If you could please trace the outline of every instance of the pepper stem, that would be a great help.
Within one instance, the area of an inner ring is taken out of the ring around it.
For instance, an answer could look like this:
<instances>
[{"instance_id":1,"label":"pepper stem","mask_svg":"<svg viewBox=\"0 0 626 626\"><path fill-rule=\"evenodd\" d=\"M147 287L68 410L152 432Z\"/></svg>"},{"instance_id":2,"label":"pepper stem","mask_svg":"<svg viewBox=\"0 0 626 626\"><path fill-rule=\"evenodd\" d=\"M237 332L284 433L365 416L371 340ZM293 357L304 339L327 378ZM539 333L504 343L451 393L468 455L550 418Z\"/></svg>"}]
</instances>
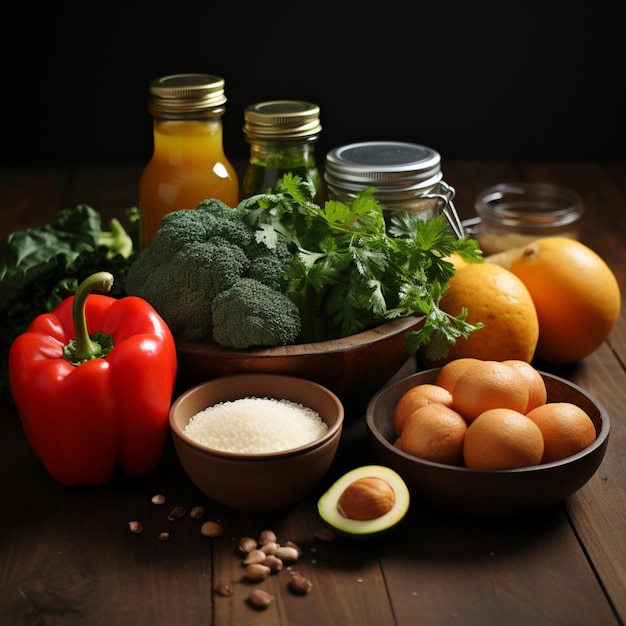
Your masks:
<instances>
[{"instance_id":1,"label":"pepper stem","mask_svg":"<svg viewBox=\"0 0 626 626\"><path fill-rule=\"evenodd\" d=\"M97 341L92 340L88 333L86 317L86 302L88 297L91 292L96 290L107 293L111 290L114 280L113 275L108 272L102 271L93 274L84 280L79 286L74 297L72 313L76 337L75 349L73 359L78 362L82 362L96 358L102 355L103 351L102 345Z\"/></svg>"}]
</instances>

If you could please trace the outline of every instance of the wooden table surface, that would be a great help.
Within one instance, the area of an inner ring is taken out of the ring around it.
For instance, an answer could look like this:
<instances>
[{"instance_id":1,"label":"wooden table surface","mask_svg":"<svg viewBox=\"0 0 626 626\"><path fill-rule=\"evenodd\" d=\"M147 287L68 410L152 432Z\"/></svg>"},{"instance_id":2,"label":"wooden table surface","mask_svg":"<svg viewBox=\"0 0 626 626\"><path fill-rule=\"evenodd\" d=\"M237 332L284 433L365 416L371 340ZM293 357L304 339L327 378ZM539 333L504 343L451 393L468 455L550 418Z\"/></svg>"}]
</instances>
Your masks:
<instances>
[{"instance_id":1,"label":"wooden table surface","mask_svg":"<svg viewBox=\"0 0 626 626\"><path fill-rule=\"evenodd\" d=\"M62 488L51 479L30 451L14 408L0 404L0 625L102 624L107 626L243 624L258 625L416 626L564 625L603 626L626 624L626 309L611 335L599 349L576 365L549 370L582 386L604 405L613 421L608 450L600 469L582 489L563 503L533 514L509 518L462 517L431 510L414 498L407 519L391 533L374 541L319 540L315 532L324 527L316 512L316 500L324 488L343 471L370 461L362 416L348 415L337 460L317 492L289 510L263 515L241 515L215 505L194 488L183 472L170 444L158 470L143 479L116 479L102 488ZM626 162L551 162L449 161L443 160L444 178L457 189L457 207L463 218L473 215L473 197L483 187L509 180L539 180L564 185L580 192L586 207L582 240L606 259L618 277L623 293L626 285ZM113 167L0 171L0 234L52 221L58 210L86 202L107 217L124 215L125 208L135 205L140 165ZM312 592L302 597L287 591L288 572L282 571L262 584L276 599L265 611L254 610L245 603L252 586L241 581L242 565L234 550L240 536L257 536L264 528L274 530L280 542L294 541L304 552L294 568L314 582ZM199 534L200 522L187 516L173 523L166 518L175 505L206 507L206 519L221 522L225 536L211 540ZM231 584L235 594L224 598L213 591L219 581ZM145 531L138 535L129 533L128 521L141 519ZM168 502L159 508L150 502L154 494L164 494ZM160 531L170 531L170 541L158 541Z\"/></svg>"}]
</instances>

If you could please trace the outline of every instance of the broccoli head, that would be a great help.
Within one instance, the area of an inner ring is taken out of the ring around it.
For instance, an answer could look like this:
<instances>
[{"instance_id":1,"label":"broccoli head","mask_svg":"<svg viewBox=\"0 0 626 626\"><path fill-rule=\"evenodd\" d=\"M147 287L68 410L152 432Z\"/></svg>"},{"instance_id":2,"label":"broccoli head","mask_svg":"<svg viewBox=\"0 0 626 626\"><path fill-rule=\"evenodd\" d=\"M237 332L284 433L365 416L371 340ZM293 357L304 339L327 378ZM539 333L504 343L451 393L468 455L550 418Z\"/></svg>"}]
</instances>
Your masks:
<instances>
[{"instance_id":1,"label":"broccoli head","mask_svg":"<svg viewBox=\"0 0 626 626\"><path fill-rule=\"evenodd\" d=\"M243 349L255 346L278 346L293 343L299 335L301 323L298 307L287 296L256 279L245 277L236 282L233 286L216 296L212 304L213 337L215 342L225 347Z\"/></svg>"},{"instance_id":2,"label":"broccoli head","mask_svg":"<svg viewBox=\"0 0 626 626\"><path fill-rule=\"evenodd\" d=\"M244 212L229 207L218 200L205 200L195 209L184 209L167 214L150 245L140 252L130 267L125 282L126 294L143 298L150 303L166 322L177 341L199 342L228 341L224 328L243 326L235 340L223 345L275 345L294 342L296 317L299 331L300 318L290 299L281 294L286 291L285 270L296 254L294 247L284 235L280 235L271 248L256 239L256 229L246 221ZM217 336L212 321L216 316L215 307L219 314L241 321L220 322ZM234 292L230 290L245 278L253 281L247 291L243 282ZM225 293L229 294L214 307L214 302ZM269 313L263 313L263 307L269 307Z\"/></svg>"},{"instance_id":3,"label":"broccoli head","mask_svg":"<svg viewBox=\"0 0 626 626\"><path fill-rule=\"evenodd\" d=\"M126 294L141 297L149 302L167 323L176 340L197 342L212 341L211 306L215 296L233 285L247 272L250 262L242 248L218 236L205 241L190 242L171 255L160 254L160 249L151 245L142 251L129 269L126 279Z\"/></svg>"}]
</instances>

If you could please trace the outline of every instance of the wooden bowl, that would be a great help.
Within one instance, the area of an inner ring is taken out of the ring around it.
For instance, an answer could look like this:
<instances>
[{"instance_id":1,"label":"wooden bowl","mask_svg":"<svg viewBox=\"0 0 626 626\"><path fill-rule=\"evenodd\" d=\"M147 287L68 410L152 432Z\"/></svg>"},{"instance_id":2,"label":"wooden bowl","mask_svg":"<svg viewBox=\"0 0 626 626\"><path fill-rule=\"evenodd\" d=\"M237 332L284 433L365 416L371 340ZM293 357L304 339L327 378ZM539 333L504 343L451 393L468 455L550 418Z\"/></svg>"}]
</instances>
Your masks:
<instances>
[{"instance_id":1,"label":"wooden bowl","mask_svg":"<svg viewBox=\"0 0 626 626\"><path fill-rule=\"evenodd\" d=\"M589 414L595 425L597 436L595 442L581 452L562 460L530 467L506 470L476 470L437 463L414 457L394 447L393 443L396 438L392 414L396 403L409 388L421 383L433 383L440 368L414 374L380 391L372 398L366 410L366 425L369 444L378 462L391 468L401 475L409 487L416 503L423 502L440 509L455 513L474 515L508 515L532 512L563 501L583 486L597 470L604 456L608 442L610 426L609 417L602 405L579 386L556 376L542 372L548 394L548 402L570 402L579 406Z\"/></svg>"},{"instance_id":2,"label":"wooden bowl","mask_svg":"<svg viewBox=\"0 0 626 626\"><path fill-rule=\"evenodd\" d=\"M249 512L271 511L286 507L302 499L325 475L334 459L340 439L344 418L344 409L337 396L322 386L307 379L271 374L242 374L217 378L189 389L176 399L171 408L169 419L175 450L185 471L194 484L211 499L234 510ZM274 452L254 453L228 452L209 447L189 437L184 430L191 417L208 407L221 402L232 401L247 397L283 399L300 404L317 412L328 427L325 433L311 442L291 449Z\"/></svg>"},{"instance_id":3,"label":"wooden bowl","mask_svg":"<svg viewBox=\"0 0 626 626\"><path fill-rule=\"evenodd\" d=\"M405 334L423 324L424 318L412 316L391 321L369 330L345 338L315 343L289 345L280 347L239 350L226 348L212 344L178 343L177 347L180 385L185 388L216 377L245 373L269 373L290 375L310 379L328 388L338 395L347 410L353 412L363 412L371 396L394 376L411 356L402 345Z\"/></svg>"}]
</instances>

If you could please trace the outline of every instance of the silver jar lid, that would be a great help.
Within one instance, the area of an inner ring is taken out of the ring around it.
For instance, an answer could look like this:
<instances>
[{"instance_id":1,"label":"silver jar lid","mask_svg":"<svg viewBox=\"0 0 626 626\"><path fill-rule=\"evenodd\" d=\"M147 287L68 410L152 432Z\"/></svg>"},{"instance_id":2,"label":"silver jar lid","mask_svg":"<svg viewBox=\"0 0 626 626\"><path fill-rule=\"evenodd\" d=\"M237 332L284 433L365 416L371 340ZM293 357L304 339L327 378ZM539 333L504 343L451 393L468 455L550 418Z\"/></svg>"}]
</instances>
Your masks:
<instances>
[{"instance_id":1,"label":"silver jar lid","mask_svg":"<svg viewBox=\"0 0 626 626\"><path fill-rule=\"evenodd\" d=\"M336 193L339 190L353 197L365 188L372 187L376 189L376 196L383 205L388 207L392 204L407 204L416 199L434 201L447 219L454 234L459 238L464 236L464 230L452 200L455 194L455 189L443 181L440 154L433 149L420 144L385 141L371 141L340 146L327 153L325 165L325 178L329 191Z\"/></svg>"},{"instance_id":2,"label":"silver jar lid","mask_svg":"<svg viewBox=\"0 0 626 626\"><path fill-rule=\"evenodd\" d=\"M293 100L275 100L253 104L244 109L244 117L245 123L243 129L247 139L292 139L317 137L321 130L319 106L309 102Z\"/></svg>"},{"instance_id":3,"label":"silver jar lid","mask_svg":"<svg viewBox=\"0 0 626 626\"><path fill-rule=\"evenodd\" d=\"M382 192L386 189L399 191L410 191L430 187L442 179L440 154L433 149L419 144L400 142L371 141L340 146L326 154L326 177L329 183L352 190L372 186Z\"/></svg>"},{"instance_id":4,"label":"silver jar lid","mask_svg":"<svg viewBox=\"0 0 626 626\"><path fill-rule=\"evenodd\" d=\"M210 111L218 108L221 113L223 105L227 102L224 90L225 79L214 75L191 73L164 76L152 80L149 86L149 112L154 115Z\"/></svg>"}]
</instances>

